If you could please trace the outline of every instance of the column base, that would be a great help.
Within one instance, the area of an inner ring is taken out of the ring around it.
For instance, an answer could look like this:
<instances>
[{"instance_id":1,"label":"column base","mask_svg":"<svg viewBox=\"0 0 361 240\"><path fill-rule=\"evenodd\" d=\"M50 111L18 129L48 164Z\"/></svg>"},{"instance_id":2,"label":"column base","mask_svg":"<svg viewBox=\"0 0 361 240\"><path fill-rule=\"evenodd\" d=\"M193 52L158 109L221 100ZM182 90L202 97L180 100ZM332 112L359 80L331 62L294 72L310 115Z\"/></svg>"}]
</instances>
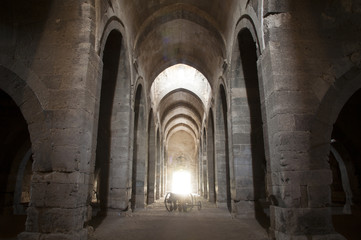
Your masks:
<instances>
[{"instance_id":1,"label":"column base","mask_svg":"<svg viewBox=\"0 0 361 240\"><path fill-rule=\"evenodd\" d=\"M236 218L255 218L256 214L255 213L255 206L254 201L241 201L243 200L237 202L233 202L232 206L233 212Z\"/></svg>"},{"instance_id":2,"label":"column base","mask_svg":"<svg viewBox=\"0 0 361 240\"><path fill-rule=\"evenodd\" d=\"M273 232L273 234L269 234L272 236L272 239L283 240L347 240L346 238L341 235L337 233L328 234L322 235L290 235L280 232Z\"/></svg>"},{"instance_id":3,"label":"column base","mask_svg":"<svg viewBox=\"0 0 361 240\"><path fill-rule=\"evenodd\" d=\"M227 209L227 203L223 202L218 202L217 200L216 204L217 208L226 209Z\"/></svg>"},{"instance_id":4,"label":"column base","mask_svg":"<svg viewBox=\"0 0 361 240\"><path fill-rule=\"evenodd\" d=\"M78 232L68 233L67 234L63 233L50 233L46 234L44 233L26 232L20 233L17 238L19 240L68 240L88 240L88 229L84 229Z\"/></svg>"}]
</instances>

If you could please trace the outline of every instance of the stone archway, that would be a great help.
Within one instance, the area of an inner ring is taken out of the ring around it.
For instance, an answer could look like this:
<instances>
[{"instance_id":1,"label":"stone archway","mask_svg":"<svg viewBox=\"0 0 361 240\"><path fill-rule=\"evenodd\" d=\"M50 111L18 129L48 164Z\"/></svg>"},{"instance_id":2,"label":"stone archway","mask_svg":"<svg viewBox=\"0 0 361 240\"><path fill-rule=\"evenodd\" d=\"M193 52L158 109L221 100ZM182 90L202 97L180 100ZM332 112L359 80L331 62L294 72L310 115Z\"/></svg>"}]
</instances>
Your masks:
<instances>
[{"instance_id":1,"label":"stone archway","mask_svg":"<svg viewBox=\"0 0 361 240\"><path fill-rule=\"evenodd\" d=\"M349 165L353 161L347 158L348 154L344 152L340 146L345 144L348 145L349 141L345 141L345 137L354 135L357 136L360 130L358 126L350 132L338 129L346 122L343 120L339 120L342 118L349 119L343 112L347 109L348 102L356 95L356 103L360 105L360 101L357 100L357 96L361 96L359 93L361 92L361 71L356 68L352 68L338 79L335 82L328 90L325 94L311 124L311 139L310 155L312 167L323 170L327 175L328 184L325 183L319 187L326 195L323 199L324 202L328 204L332 204L332 178L335 178L335 170L330 164L334 155L335 151L332 152L331 145L337 148L337 153L342 152L342 160ZM346 229L352 225L349 224L345 229L345 222L347 222L347 218L343 219L341 215L340 215L339 219L332 217L334 229L345 236L352 237L352 229ZM359 114L358 108L356 112L352 110L352 115L357 114L351 118L353 118L357 121ZM347 123L348 127L353 127L352 121ZM327 217L331 218L331 211L328 211ZM353 184L349 174L348 178L351 184ZM342 227L338 227L340 223ZM343 184L341 179L340 184ZM342 178L341 174L339 177Z\"/></svg>"},{"instance_id":2,"label":"stone archway","mask_svg":"<svg viewBox=\"0 0 361 240\"><path fill-rule=\"evenodd\" d=\"M215 186L217 198L216 202L218 206L223 207L227 207L230 212L232 211L231 189L230 176L231 175L230 171L228 129L228 125L227 102L226 93L223 85L221 85L219 91L216 109L215 142L215 182L216 186Z\"/></svg>"},{"instance_id":3,"label":"stone archway","mask_svg":"<svg viewBox=\"0 0 361 240\"><path fill-rule=\"evenodd\" d=\"M156 181L155 185L156 199L158 200L161 196L161 177L162 179L161 172L161 149L160 134L159 129L158 127L156 134Z\"/></svg>"},{"instance_id":4,"label":"stone archway","mask_svg":"<svg viewBox=\"0 0 361 240\"><path fill-rule=\"evenodd\" d=\"M1 223L2 227L0 235L10 237L19 233L25 229L25 210L34 199L30 199L30 195L31 177L42 163L41 159L41 154L38 150L44 139L45 132L42 131L45 118L42 108L37 98L26 82L19 77L13 72L0 65L0 87L1 121L1 146L2 150L1 171L2 178L1 188L5 188L5 191L1 190L2 193L14 193L7 196L0 196L0 215L7 214L6 221ZM33 153L35 153L34 158L35 162L32 169ZM18 218L12 214L23 215ZM10 224L7 228L7 224Z\"/></svg>"},{"instance_id":5,"label":"stone archway","mask_svg":"<svg viewBox=\"0 0 361 240\"><path fill-rule=\"evenodd\" d=\"M253 36L252 32L247 28L243 28L238 34L235 42L232 59L232 67L238 71L232 71L231 82L232 92L231 96L232 100L231 106L232 116L232 139L233 149L238 149L233 152L235 164L236 200L235 206L237 215L245 217L256 217L261 224L266 228L269 226L269 218L265 214L266 191L266 161L264 139L263 123L260 86L259 84L257 64L258 54L257 36Z\"/></svg>"},{"instance_id":6,"label":"stone archway","mask_svg":"<svg viewBox=\"0 0 361 240\"><path fill-rule=\"evenodd\" d=\"M336 231L340 233L348 239L357 239L361 237L361 233L359 231L361 224L356 225L350 224L354 222L361 223L361 164L360 160L361 154L361 141L359 140L361 135L361 114L360 110L361 104L361 87L350 97L342 108L333 126L330 143L331 141L329 160L330 168L332 172L333 180L331 186L331 205L333 225Z\"/></svg>"},{"instance_id":7,"label":"stone archway","mask_svg":"<svg viewBox=\"0 0 361 240\"><path fill-rule=\"evenodd\" d=\"M208 116L207 137L207 162L208 170L207 168L208 176L208 186L207 184L208 192L208 201L211 202L216 202L217 198L215 188L215 161L214 134L214 127L213 112L214 111L210 110Z\"/></svg>"},{"instance_id":8,"label":"stone archway","mask_svg":"<svg viewBox=\"0 0 361 240\"><path fill-rule=\"evenodd\" d=\"M201 172L203 182L202 185L203 198L208 199L208 174L207 155L207 135L205 127L203 130L202 139L202 160L201 158L202 164L202 174Z\"/></svg>"},{"instance_id":9,"label":"stone archway","mask_svg":"<svg viewBox=\"0 0 361 240\"><path fill-rule=\"evenodd\" d=\"M143 89L142 85L138 85L137 90L135 95L134 112L134 131L133 154L132 177L132 190L131 207L133 211L137 208L144 208L146 204L146 196L147 176L146 172L147 166L146 156L147 156L145 146L147 141L146 134L146 120L145 113L146 109L144 96Z\"/></svg>"},{"instance_id":10,"label":"stone archway","mask_svg":"<svg viewBox=\"0 0 361 240\"><path fill-rule=\"evenodd\" d=\"M155 129L155 125L153 113L153 109L149 112L148 123L148 156L147 183L147 203L148 205L154 202L156 198L155 188L156 182L156 148Z\"/></svg>"},{"instance_id":11,"label":"stone archway","mask_svg":"<svg viewBox=\"0 0 361 240\"><path fill-rule=\"evenodd\" d=\"M128 207L127 184L124 176L128 176L128 164L124 160L129 155L123 149L127 142L124 138L130 130L126 126L126 119L129 119L129 101L128 97L129 90L127 78L127 60L122 36L119 31L114 30L109 33L102 53L103 59L103 65L102 84L101 88L97 142L95 172L100 171L99 194L100 206L103 212L109 209L125 209Z\"/></svg>"}]
</instances>

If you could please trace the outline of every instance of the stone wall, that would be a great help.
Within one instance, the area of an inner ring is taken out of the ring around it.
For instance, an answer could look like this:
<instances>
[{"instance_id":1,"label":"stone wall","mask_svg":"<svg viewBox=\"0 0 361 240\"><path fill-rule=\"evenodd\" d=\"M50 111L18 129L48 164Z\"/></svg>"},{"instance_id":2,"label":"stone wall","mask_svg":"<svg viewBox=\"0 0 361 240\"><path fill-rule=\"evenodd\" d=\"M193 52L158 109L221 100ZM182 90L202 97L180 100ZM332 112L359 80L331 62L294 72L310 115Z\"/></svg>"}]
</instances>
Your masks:
<instances>
[{"instance_id":1,"label":"stone wall","mask_svg":"<svg viewBox=\"0 0 361 240\"><path fill-rule=\"evenodd\" d=\"M279 239L321 237L339 239L333 229L329 207L332 176L328 162L333 125L346 101L360 88L361 45L359 24L361 20L359 1L280 1L232 1L231 8L221 3L220 8L226 10L212 19L198 7L218 12L204 1L198 1L194 8L184 3L174 6L168 1L164 9L167 17L162 17L160 11L152 17L148 8L141 8L137 16L134 4L129 6L120 1L46 1L4 0L0 5L0 89L10 96L19 108L27 124L34 162L26 231L20 235L19 239L87 239L88 231L83 224L91 219L92 209L90 204L96 172L100 172L101 201L104 212L128 210L130 199L136 207L142 207L164 195L171 167L167 160L171 155L166 147L164 128L160 124L163 117L159 112L150 115L149 91L153 79L146 79L174 62L184 62L195 65L209 78L213 90L210 108L204 109L200 101L183 93L170 96L166 105L180 98L192 106L189 117L195 121L184 121L195 133L196 138L203 137L198 154L194 152L194 159L203 163L194 162L194 175L199 177L200 190L209 201L228 206L239 217L259 217L258 205L263 201L270 206L271 237ZM184 33L199 33L196 39L199 46L204 39L212 39L198 49L191 38L184 38L184 45L164 57L161 45L162 29L169 30L172 26L169 19L176 21L176 26L189 26ZM120 49L111 72L113 85L109 86L107 54L116 48ZM155 30L156 36L149 34L152 23L156 26L167 26ZM161 63L154 63L151 54L154 49ZM150 170L155 173L148 179L148 160L152 163ZM137 94L139 82L142 86L142 94ZM117 34L115 48L111 43ZM102 154L102 148L108 148L109 152ZM218 20L229 15L228 20Z\"/></svg>"},{"instance_id":2,"label":"stone wall","mask_svg":"<svg viewBox=\"0 0 361 240\"><path fill-rule=\"evenodd\" d=\"M264 8L264 19L265 47L258 64L264 88L265 113L267 117L268 142L270 149L269 188L275 203L271 207L271 228L274 232L276 237L281 239L287 236L300 235L325 235L333 232L329 207L330 199L330 186L332 177L326 157L313 159L312 139L322 133L314 132L311 126L325 91L333 84L336 76L348 70L353 64L344 58L349 54L349 40L347 32L352 33L353 26L344 25L342 18L336 19L334 13L329 12L330 7L340 14L338 8L327 3L312 4L311 1L269 3ZM336 35L340 28L343 35ZM324 143L329 146L330 138ZM325 156L329 153L325 151Z\"/></svg>"}]
</instances>

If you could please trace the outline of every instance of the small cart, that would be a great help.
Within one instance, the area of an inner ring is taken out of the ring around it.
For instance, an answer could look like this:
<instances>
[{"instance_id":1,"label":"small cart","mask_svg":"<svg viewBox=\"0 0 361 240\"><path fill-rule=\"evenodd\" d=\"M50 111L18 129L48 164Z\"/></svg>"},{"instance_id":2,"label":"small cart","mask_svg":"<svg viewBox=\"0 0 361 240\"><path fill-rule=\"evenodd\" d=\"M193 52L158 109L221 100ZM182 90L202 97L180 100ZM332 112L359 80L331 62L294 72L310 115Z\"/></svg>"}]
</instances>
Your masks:
<instances>
[{"instance_id":1,"label":"small cart","mask_svg":"<svg viewBox=\"0 0 361 240\"><path fill-rule=\"evenodd\" d=\"M168 211L170 212L178 210L180 212L188 212L192 210L195 205L200 211L202 207L201 201L198 201L197 204L194 204L196 197L196 196L190 193L188 194L180 194L176 193L168 192L165 197L164 203L167 210Z\"/></svg>"}]
</instances>

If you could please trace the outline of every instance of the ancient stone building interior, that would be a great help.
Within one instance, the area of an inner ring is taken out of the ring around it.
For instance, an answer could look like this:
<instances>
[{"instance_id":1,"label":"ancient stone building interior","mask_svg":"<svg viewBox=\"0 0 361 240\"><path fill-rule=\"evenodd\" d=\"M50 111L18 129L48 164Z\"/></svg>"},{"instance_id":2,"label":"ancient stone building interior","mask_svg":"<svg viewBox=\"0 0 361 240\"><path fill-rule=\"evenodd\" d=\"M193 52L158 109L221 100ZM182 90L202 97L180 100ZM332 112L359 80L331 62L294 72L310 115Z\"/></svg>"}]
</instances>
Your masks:
<instances>
[{"instance_id":1,"label":"ancient stone building interior","mask_svg":"<svg viewBox=\"0 0 361 240\"><path fill-rule=\"evenodd\" d=\"M0 0L0 239L40 240L171 239L268 239L293 240L361 239L361 0L62 0ZM166 209L168 192L180 197L184 193L192 193L194 200L190 211L171 205L173 212Z\"/></svg>"}]
</instances>

